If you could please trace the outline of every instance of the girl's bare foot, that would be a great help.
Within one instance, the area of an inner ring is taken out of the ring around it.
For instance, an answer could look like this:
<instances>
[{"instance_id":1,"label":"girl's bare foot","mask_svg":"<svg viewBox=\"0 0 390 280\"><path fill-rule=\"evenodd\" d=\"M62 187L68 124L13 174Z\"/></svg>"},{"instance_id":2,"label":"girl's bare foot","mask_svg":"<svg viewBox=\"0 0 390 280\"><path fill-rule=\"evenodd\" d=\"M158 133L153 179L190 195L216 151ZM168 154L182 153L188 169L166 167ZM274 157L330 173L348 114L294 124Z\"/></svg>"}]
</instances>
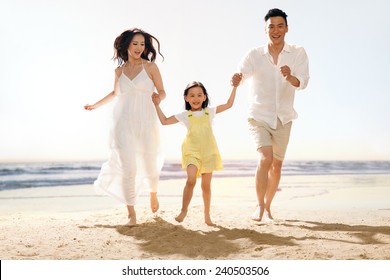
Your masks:
<instances>
[{"instance_id":1,"label":"girl's bare foot","mask_svg":"<svg viewBox=\"0 0 390 280\"><path fill-rule=\"evenodd\" d=\"M187 214L187 211L184 211L182 210L179 215L175 217L175 220L180 223L183 222L183 221Z\"/></svg>"},{"instance_id":2,"label":"girl's bare foot","mask_svg":"<svg viewBox=\"0 0 390 280\"><path fill-rule=\"evenodd\" d=\"M157 192L151 192L150 195L150 206L153 213L156 213L158 211L159 207L159 202L157 196Z\"/></svg>"}]
</instances>

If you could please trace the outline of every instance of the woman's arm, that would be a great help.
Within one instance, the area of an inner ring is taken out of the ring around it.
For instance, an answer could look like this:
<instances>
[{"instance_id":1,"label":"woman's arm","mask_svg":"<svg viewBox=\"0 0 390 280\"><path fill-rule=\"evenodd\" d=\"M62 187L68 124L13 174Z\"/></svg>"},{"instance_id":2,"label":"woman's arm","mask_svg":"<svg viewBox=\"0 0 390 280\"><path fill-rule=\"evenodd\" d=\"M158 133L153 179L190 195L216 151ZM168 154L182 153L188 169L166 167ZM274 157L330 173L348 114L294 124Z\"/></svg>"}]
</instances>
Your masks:
<instances>
[{"instance_id":1,"label":"woman's arm","mask_svg":"<svg viewBox=\"0 0 390 280\"><path fill-rule=\"evenodd\" d=\"M162 100L166 98L166 92L165 92L163 83L162 79L158 66L154 63L150 63L148 68L150 76L154 84L158 94L160 96L160 100Z\"/></svg>"},{"instance_id":2,"label":"woman's arm","mask_svg":"<svg viewBox=\"0 0 390 280\"><path fill-rule=\"evenodd\" d=\"M116 92L118 81L118 77L119 77L118 73L120 73L121 69L119 72L118 67L115 71L115 75L114 90L98 101L92 105L90 105L88 104L83 107L87 110L93 110L112 101L116 93L115 90Z\"/></svg>"},{"instance_id":3,"label":"woman's arm","mask_svg":"<svg viewBox=\"0 0 390 280\"><path fill-rule=\"evenodd\" d=\"M113 91L107 95L97 102L92 105L91 105L88 104L83 107L87 110L92 110L96 109L101 106L110 102L114 97L114 91Z\"/></svg>"}]
</instances>

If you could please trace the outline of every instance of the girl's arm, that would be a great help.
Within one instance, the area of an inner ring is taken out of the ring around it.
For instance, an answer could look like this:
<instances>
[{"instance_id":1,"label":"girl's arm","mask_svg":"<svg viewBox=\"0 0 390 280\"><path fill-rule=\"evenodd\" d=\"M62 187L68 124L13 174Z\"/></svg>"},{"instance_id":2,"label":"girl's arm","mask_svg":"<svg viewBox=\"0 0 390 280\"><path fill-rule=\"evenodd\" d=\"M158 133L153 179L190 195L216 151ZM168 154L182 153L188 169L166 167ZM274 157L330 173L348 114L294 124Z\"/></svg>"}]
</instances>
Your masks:
<instances>
[{"instance_id":1,"label":"girl's arm","mask_svg":"<svg viewBox=\"0 0 390 280\"><path fill-rule=\"evenodd\" d=\"M175 116L170 116L168 119L165 115L161 109L159 105L161 101L160 95L161 94L153 93L152 98L152 100L155 106L158 117L162 125L169 125L173 124L178 123L178 121Z\"/></svg>"},{"instance_id":2,"label":"girl's arm","mask_svg":"<svg viewBox=\"0 0 390 280\"><path fill-rule=\"evenodd\" d=\"M158 94L160 96L160 100L162 100L166 98L166 93L164 89L162 78L158 67L155 63L150 63L150 65L148 69L152 80L154 84Z\"/></svg>"},{"instance_id":3,"label":"girl's arm","mask_svg":"<svg viewBox=\"0 0 390 280\"><path fill-rule=\"evenodd\" d=\"M237 87L233 87L231 94L228 100L225 104L220 104L222 105L217 106L216 111L216 113L220 113L226 110L231 108L233 105L236 93Z\"/></svg>"},{"instance_id":4,"label":"girl's arm","mask_svg":"<svg viewBox=\"0 0 390 280\"><path fill-rule=\"evenodd\" d=\"M88 104L83 107L87 110L93 110L112 101L115 95L115 89L117 88L118 78L118 73L120 73L119 69L118 67L115 71L115 75L114 90L98 101L92 105L90 105Z\"/></svg>"},{"instance_id":5,"label":"girl's arm","mask_svg":"<svg viewBox=\"0 0 390 280\"><path fill-rule=\"evenodd\" d=\"M240 73L236 73L232 78L231 85L232 83L233 88L230 96L227 102L224 104L219 105L216 109L216 113L220 113L226 110L231 108L233 105L235 98L237 87L240 83L242 79L242 74Z\"/></svg>"}]
</instances>

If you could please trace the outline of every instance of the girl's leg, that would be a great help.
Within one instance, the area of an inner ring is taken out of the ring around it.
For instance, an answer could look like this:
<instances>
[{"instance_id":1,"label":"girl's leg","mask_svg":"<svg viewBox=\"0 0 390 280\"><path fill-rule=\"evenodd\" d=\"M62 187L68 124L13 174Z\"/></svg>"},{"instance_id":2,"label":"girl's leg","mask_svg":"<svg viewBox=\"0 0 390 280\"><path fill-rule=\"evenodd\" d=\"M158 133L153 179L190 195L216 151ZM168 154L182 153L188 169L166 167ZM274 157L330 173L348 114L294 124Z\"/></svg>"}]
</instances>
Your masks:
<instances>
[{"instance_id":1,"label":"girl's leg","mask_svg":"<svg viewBox=\"0 0 390 280\"><path fill-rule=\"evenodd\" d=\"M178 222L182 222L186 216L187 214L188 208L191 201L193 195L193 191L196 184L196 180L197 168L195 165L190 164L187 168L187 179L186 184L183 191L182 206L182 208L180 214L174 219Z\"/></svg>"},{"instance_id":2,"label":"girl's leg","mask_svg":"<svg viewBox=\"0 0 390 280\"><path fill-rule=\"evenodd\" d=\"M136 225L136 213L133 205L127 205L128 215L128 219L129 219L127 223L126 222L126 226L132 226Z\"/></svg>"},{"instance_id":3,"label":"girl's leg","mask_svg":"<svg viewBox=\"0 0 390 280\"><path fill-rule=\"evenodd\" d=\"M205 223L210 226L215 226L215 225L211 220L210 214L211 196L211 185L212 173L206 173L202 174L202 183L201 183L203 199L204 203L204 213Z\"/></svg>"}]
</instances>

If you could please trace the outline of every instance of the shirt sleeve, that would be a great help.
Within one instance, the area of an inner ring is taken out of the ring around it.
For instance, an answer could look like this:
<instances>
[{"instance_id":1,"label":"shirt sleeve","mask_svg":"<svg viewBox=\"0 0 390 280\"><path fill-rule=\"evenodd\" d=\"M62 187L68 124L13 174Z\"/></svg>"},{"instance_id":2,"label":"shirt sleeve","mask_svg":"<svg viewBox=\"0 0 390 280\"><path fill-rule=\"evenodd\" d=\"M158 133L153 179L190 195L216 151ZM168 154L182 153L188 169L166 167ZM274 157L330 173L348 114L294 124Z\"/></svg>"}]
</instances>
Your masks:
<instances>
[{"instance_id":1,"label":"shirt sleeve","mask_svg":"<svg viewBox=\"0 0 390 280\"><path fill-rule=\"evenodd\" d=\"M249 78L253 75L253 66L252 61L253 51L255 50L251 50L243 57L238 66L238 71L243 74L243 78L242 81L243 81Z\"/></svg>"},{"instance_id":2,"label":"shirt sleeve","mask_svg":"<svg viewBox=\"0 0 390 280\"><path fill-rule=\"evenodd\" d=\"M217 107L209 107L209 111L210 123L213 124L213 121L216 115L216 111Z\"/></svg>"},{"instance_id":3,"label":"shirt sleeve","mask_svg":"<svg viewBox=\"0 0 390 280\"><path fill-rule=\"evenodd\" d=\"M175 117L177 120L188 128L189 126L188 116L188 112L186 111L183 112L175 115Z\"/></svg>"},{"instance_id":4,"label":"shirt sleeve","mask_svg":"<svg viewBox=\"0 0 390 280\"><path fill-rule=\"evenodd\" d=\"M305 48L300 48L298 51L295 64L296 64L294 76L300 81L300 85L295 89L300 90L304 89L307 87L309 80L309 64L308 57L304 49Z\"/></svg>"}]
</instances>

